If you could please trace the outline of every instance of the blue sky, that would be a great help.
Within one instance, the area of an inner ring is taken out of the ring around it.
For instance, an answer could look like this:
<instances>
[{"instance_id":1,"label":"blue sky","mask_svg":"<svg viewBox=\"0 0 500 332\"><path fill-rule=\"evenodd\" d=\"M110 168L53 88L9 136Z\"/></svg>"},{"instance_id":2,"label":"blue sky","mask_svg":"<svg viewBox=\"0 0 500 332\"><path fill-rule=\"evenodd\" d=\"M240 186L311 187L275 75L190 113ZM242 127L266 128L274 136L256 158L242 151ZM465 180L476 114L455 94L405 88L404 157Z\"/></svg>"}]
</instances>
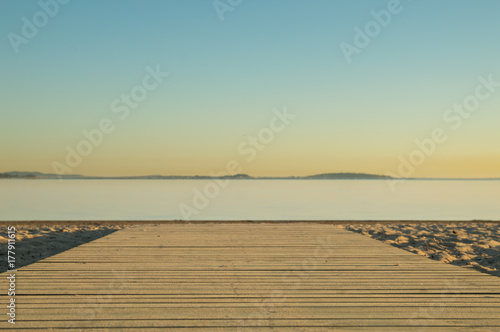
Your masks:
<instances>
[{"instance_id":1,"label":"blue sky","mask_svg":"<svg viewBox=\"0 0 500 332\"><path fill-rule=\"evenodd\" d=\"M22 34L23 16L32 22L35 13L43 10L37 1L0 1L1 92L0 171L23 170L53 172L53 162L64 163L68 146L75 148L84 137L81 130L97 127L102 118L112 118L117 128L76 167L71 167L71 173L95 175L203 174L223 168L229 159L245 160L235 149L240 143L266 126L273 115L272 110L285 108L298 116L255 160L244 165L244 172L256 175L283 175L349 171L374 173L397 172L400 156L408 156L415 148L414 140L427 138L434 127L444 127L450 138L411 175L420 176L500 177L499 124L500 91L481 103L479 109L455 132L441 118L446 109L473 93L479 77L491 75L499 82L500 38L499 1L400 1L401 9L370 43L348 63L339 46L343 42L353 44L355 26L362 29L372 20L371 11L387 10L389 1L308 1L244 0L220 19L211 1L72 1L59 7L59 12L15 53L9 40L8 33ZM141 82L148 66L158 66L170 74L124 121L118 121L110 106L113 101Z\"/></svg>"}]
</instances>

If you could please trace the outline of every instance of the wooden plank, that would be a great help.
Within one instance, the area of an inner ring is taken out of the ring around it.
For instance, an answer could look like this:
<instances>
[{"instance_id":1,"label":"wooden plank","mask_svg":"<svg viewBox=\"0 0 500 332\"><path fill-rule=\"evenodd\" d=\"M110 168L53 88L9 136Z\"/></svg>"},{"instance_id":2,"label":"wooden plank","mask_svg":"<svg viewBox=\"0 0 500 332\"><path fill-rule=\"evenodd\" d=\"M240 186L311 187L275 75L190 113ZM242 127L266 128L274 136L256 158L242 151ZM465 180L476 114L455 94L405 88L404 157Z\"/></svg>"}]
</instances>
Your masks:
<instances>
[{"instance_id":1,"label":"wooden plank","mask_svg":"<svg viewBox=\"0 0 500 332\"><path fill-rule=\"evenodd\" d=\"M120 320L97 321L43 321L42 326L56 330L60 328L65 329L71 328L71 331L79 331L78 328L90 328L94 331L132 331L136 329L143 331L157 330L161 328L166 328L170 331L186 331L186 328L192 329L196 328L211 331L235 331L236 329L244 331L265 331L270 329L282 331L327 331L336 330L365 331L369 330L394 331L496 331L500 325L500 319L485 321L481 319L444 319L440 320L426 319L414 320L414 324L409 324L407 319L393 319L389 320L381 319L316 319L268 319L264 320L248 319L210 319L188 320L141 320L128 318ZM36 322L30 321L25 323L25 328L41 328Z\"/></svg>"}]
</instances>

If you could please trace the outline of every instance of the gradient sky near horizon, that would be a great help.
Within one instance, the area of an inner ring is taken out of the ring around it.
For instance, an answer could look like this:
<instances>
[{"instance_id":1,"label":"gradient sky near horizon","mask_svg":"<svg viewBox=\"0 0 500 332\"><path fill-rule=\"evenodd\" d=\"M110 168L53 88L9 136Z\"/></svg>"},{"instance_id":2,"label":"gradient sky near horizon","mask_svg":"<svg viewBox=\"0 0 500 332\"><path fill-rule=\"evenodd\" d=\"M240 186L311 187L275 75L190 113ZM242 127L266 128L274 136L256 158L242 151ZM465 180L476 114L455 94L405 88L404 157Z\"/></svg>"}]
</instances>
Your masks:
<instances>
[{"instance_id":1,"label":"gradient sky near horizon","mask_svg":"<svg viewBox=\"0 0 500 332\"><path fill-rule=\"evenodd\" d=\"M364 28L373 18L369 12L387 9L389 1L263 0L244 0L220 20L211 0L73 1L59 7L59 12L15 53L7 35L12 32L22 36L23 16L33 21L33 15L42 10L38 1L0 1L0 90L0 172L27 171L54 172L52 162L65 163L67 146L74 148L85 138L81 130L97 128L101 118L111 118L116 129L72 170L73 174L98 175L190 175L221 171L230 159L240 161L243 173L259 176L303 175L330 172L398 173L400 156L407 158L416 148L415 140L429 138L434 128L442 127L449 138L411 175L418 177L500 177L500 87L455 131L443 118L443 113L475 92L481 75L500 82L500 2L495 0L470 1L458 0L401 0L402 11L348 63L339 46L342 42L353 44L356 27ZM142 82L147 66L158 66L170 75L123 121L111 109L112 102ZM285 108L297 118L249 163L237 150L238 145L268 126L274 110Z\"/></svg>"}]
</instances>

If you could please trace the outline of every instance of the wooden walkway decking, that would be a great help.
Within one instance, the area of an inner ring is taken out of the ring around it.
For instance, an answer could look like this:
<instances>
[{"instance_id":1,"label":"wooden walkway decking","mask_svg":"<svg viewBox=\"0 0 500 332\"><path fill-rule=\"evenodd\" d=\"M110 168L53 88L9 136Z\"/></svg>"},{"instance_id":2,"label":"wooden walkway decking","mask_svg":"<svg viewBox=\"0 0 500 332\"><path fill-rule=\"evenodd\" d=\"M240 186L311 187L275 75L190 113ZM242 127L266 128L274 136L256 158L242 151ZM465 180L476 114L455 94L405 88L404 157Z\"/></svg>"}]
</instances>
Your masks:
<instances>
[{"instance_id":1,"label":"wooden walkway decking","mask_svg":"<svg viewBox=\"0 0 500 332\"><path fill-rule=\"evenodd\" d=\"M500 330L500 278L430 260L332 225L308 223L298 224L229 224L211 223L207 224L172 224L135 226L19 269L16 277L17 305L16 329L89 329L93 331L162 330L169 328L183 331L196 328L213 331L277 330L286 331L374 330L387 331L496 331ZM2 303L6 304L8 285L5 272L1 277ZM4 313L0 329L13 329Z\"/></svg>"}]
</instances>

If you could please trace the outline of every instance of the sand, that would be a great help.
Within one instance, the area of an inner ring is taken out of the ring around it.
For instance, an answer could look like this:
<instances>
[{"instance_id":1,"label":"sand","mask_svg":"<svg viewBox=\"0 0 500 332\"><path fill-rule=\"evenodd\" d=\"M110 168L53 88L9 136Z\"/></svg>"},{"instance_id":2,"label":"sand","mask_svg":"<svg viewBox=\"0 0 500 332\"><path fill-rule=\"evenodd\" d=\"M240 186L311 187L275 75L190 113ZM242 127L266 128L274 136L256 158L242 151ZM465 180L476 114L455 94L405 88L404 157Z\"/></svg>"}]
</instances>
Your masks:
<instances>
[{"instance_id":1,"label":"sand","mask_svg":"<svg viewBox=\"0 0 500 332\"><path fill-rule=\"evenodd\" d=\"M496 223L452 223L448 224L426 223L417 224L372 224L347 225L341 226L348 230L354 231L397 247L438 261L468 268L491 274L500 277L500 225Z\"/></svg>"},{"instance_id":2,"label":"sand","mask_svg":"<svg viewBox=\"0 0 500 332\"><path fill-rule=\"evenodd\" d=\"M127 227L127 225L91 225L63 225L49 224L45 225L41 224L25 225L27 224L17 226L13 223L16 228L16 243L15 248L16 268L28 265L67 250L110 234L120 229ZM6 261L5 255L7 254L7 226L2 225L0 233L0 254L2 263ZM0 268L0 273L8 270L5 263Z\"/></svg>"}]
</instances>

